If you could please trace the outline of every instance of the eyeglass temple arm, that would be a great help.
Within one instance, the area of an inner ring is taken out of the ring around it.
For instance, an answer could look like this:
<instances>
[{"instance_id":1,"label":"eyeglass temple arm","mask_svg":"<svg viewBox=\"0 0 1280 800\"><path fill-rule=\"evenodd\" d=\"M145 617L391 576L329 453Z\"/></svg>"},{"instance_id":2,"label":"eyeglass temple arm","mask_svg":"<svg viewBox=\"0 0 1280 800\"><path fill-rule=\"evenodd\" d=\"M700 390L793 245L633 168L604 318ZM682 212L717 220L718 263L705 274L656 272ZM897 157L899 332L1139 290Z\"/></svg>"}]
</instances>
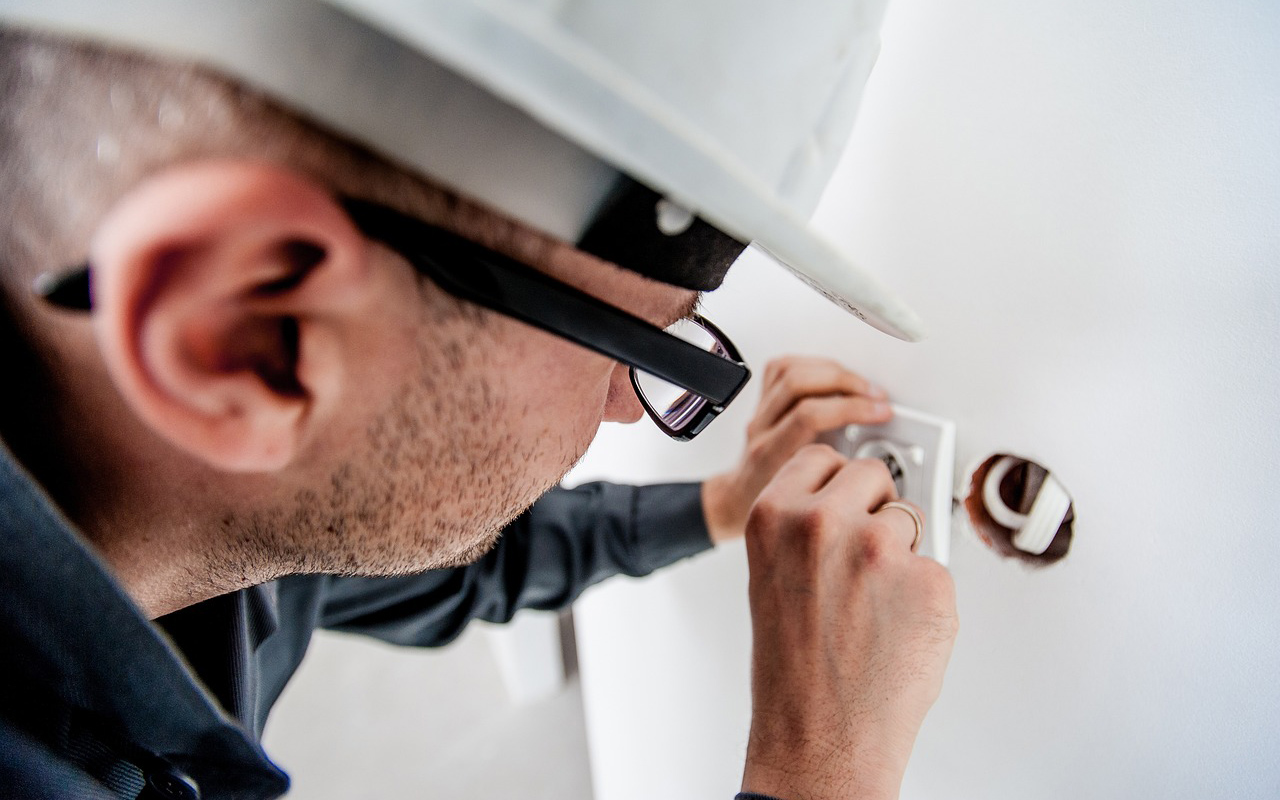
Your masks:
<instances>
[{"instance_id":1,"label":"eyeglass temple arm","mask_svg":"<svg viewBox=\"0 0 1280 800\"><path fill-rule=\"evenodd\" d=\"M452 294L559 335L603 355L626 363L723 406L734 398L751 374L741 362L715 356L574 288L557 282L514 260L504 258L464 238L377 205L345 198L344 206L367 235L384 240L413 255L414 266ZM71 311L91 312L90 265L86 263L64 272L40 274L32 290L49 304ZM447 258L450 250L464 253L475 269L451 269L422 246L435 243Z\"/></svg>"},{"instance_id":2,"label":"eyeglass temple arm","mask_svg":"<svg viewBox=\"0 0 1280 800\"><path fill-rule=\"evenodd\" d=\"M366 235L385 241L410 257L416 267L449 293L569 339L580 345L703 396L718 406L729 403L745 383L751 372L743 365L707 352L664 331L572 287L562 284L512 259L508 259L462 237L373 204L346 198L343 203ZM465 270L452 266L461 254L469 264Z\"/></svg>"},{"instance_id":3,"label":"eyeglass temple arm","mask_svg":"<svg viewBox=\"0 0 1280 800\"><path fill-rule=\"evenodd\" d=\"M90 288L90 269L87 263L63 272L45 272L37 276L32 287L33 292L51 305L70 311L87 312L92 310L92 304Z\"/></svg>"}]
</instances>

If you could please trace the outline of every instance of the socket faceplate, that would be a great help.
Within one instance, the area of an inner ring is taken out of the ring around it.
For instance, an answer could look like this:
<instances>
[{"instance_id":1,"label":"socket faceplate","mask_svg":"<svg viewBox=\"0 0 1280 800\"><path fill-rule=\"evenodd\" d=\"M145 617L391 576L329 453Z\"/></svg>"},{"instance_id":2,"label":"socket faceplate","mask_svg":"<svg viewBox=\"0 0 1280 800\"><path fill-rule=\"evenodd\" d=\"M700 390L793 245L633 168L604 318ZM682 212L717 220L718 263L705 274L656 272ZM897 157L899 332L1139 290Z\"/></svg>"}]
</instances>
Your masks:
<instances>
[{"instance_id":1,"label":"socket faceplate","mask_svg":"<svg viewBox=\"0 0 1280 800\"><path fill-rule=\"evenodd\" d=\"M925 532L918 552L946 565L949 559L953 494L953 476L955 453L955 426L951 421L921 412L895 405L893 420L886 424L873 426L855 425L827 435L823 440L845 455L854 458L879 458L889 465L902 499L908 500L925 511Z\"/></svg>"}]
</instances>

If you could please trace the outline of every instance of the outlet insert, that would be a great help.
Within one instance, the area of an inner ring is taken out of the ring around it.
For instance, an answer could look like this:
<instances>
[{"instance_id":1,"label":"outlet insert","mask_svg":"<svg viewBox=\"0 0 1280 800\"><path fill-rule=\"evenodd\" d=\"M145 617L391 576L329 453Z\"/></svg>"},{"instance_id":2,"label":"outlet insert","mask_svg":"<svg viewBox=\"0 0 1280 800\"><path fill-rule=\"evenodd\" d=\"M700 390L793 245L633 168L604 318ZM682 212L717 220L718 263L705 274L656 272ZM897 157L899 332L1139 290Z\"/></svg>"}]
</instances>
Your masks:
<instances>
[{"instance_id":1,"label":"outlet insert","mask_svg":"<svg viewBox=\"0 0 1280 800\"><path fill-rule=\"evenodd\" d=\"M854 425L828 435L822 439L850 458L878 458L885 462L894 478L900 497L924 509L926 530L918 551L944 565L949 562L955 451L955 427L953 422L932 415L895 405L893 420L883 425Z\"/></svg>"}]
</instances>

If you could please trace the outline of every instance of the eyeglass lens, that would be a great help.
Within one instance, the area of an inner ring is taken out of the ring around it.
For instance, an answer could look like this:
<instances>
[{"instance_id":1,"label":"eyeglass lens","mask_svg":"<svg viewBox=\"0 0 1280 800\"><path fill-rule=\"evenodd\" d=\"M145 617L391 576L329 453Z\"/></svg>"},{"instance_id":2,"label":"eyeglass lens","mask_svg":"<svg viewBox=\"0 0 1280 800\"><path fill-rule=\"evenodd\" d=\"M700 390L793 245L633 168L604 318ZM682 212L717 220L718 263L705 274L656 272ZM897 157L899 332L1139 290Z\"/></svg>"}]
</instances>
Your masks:
<instances>
[{"instance_id":1,"label":"eyeglass lens","mask_svg":"<svg viewBox=\"0 0 1280 800\"><path fill-rule=\"evenodd\" d=\"M708 403L707 399L636 368L635 382L642 399L667 426L676 431L680 431L691 422ZM730 357L723 343L710 331L692 319L684 319L667 328L667 332L684 340L714 355L724 358Z\"/></svg>"}]
</instances>

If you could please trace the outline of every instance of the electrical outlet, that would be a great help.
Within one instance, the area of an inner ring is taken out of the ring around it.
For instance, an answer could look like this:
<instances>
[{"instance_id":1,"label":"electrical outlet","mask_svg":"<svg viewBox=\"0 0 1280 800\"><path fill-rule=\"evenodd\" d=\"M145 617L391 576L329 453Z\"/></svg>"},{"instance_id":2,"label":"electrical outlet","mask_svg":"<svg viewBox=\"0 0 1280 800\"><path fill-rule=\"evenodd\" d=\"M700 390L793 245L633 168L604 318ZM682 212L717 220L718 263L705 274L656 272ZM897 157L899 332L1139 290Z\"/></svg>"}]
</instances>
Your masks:
<instances>
[{"instance_id":1,"label":"electrical outlet","mask_svg":"<svg viewBox=\"0 0 1280 800\"><path fill-rule=\"evenodd\" d=\"M883 425L853 425L823 437L825 441L850 458L877 458L885 462L894 478L900 497L915 504L925 511L925 531L918 551L945 565L949 561L953 491L953 477L955 453L955 426L951 421L895 405L893 420Z\"/></svg>"}]
</instances>

